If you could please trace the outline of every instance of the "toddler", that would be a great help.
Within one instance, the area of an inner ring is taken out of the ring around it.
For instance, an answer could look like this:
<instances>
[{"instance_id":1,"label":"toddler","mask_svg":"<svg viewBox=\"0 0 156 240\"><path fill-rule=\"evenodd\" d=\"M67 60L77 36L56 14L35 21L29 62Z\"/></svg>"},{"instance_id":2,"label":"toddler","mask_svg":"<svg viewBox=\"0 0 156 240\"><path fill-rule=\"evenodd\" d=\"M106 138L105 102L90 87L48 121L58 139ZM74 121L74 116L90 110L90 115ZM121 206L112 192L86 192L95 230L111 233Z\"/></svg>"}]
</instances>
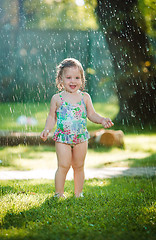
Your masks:
<instances>
[{"instance_id":1,"label":"toddler","mask_svg":"<svg viewBox=\"0 0 156 240\"><path fill-rule=\"evenodd\" d=\"M60 92L52 96L49 114L46 121L45 128L42 132L40 136L45 142L49 133L53 128L57 121L57 128L54 134L53 138L55 142L56 152L57 156L58 166L55 176L55 197L64 197L64 186L67 173L71 166L72 166L74 173L74 188L76 197L83 197L83 193L82 193L84 181L84 164L87 151L89 135L86 125L87 123L87 118L91 121L98 124L102 124L104 128L108 128L114 125L109 118L105 118L96 113L93 106L91 98L89 94L83 91L85 86L85 77L83 68L80 62L73 58L67 58L61 62L57 69L56 84Z\"/></svg>"}]
</instances>

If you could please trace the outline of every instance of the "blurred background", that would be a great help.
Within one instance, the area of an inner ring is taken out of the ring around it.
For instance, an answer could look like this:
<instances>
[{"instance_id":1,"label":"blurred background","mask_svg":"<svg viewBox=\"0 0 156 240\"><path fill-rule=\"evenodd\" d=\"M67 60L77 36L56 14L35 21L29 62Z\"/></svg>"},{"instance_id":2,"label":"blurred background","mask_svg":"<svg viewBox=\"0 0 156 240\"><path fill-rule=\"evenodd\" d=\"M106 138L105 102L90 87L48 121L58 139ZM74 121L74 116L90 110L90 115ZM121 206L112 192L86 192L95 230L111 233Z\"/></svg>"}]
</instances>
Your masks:
<instances>
[{"instance_id":1,"label":"blurred background","mask_svg":"<svg viewBox=\"0 0 156 240\"><path fill-rule=\"evenodd\" d=\"M155 79L156 47L156 8L153 0L126 0L121 2L117 0L102 1L98 0L17 0L0 0L0 99L1 111L0 122L2 130L7 130L40 131L44 126L43 121L45 121L49 107L49 103L52 96L57 90L55 84L56 67L64 58L73 57L79 60L83 65L86 75L87 82L86 89L91 96L96 109L101 114L110 116L120 128L125 127L129 127L133 129L146 129L153 130L156 122L156 98L155 93L156 83ZM38 123L38 128L30 124L32 128L21 128L17 123L17 117L28 115L29 117L33 115Z\"/></svg>"}]
</instances>

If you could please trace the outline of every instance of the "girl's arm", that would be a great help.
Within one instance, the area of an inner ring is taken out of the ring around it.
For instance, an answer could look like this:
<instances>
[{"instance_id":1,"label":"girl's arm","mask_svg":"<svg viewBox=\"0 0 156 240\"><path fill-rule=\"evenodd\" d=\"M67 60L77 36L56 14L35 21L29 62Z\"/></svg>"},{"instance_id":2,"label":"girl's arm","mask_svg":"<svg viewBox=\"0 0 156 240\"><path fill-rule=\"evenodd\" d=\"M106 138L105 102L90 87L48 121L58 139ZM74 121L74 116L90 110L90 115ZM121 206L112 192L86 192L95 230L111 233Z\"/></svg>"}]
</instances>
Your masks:
<instances>
[{"instance_id":1,"label":"girl's arm","mask_svg":"<svg viewBox=\"0 0 156 240\"><path fill-rule=\"evenodd\" d=\"M56 111L57 107L56 102L56 95L54 95L51 100L50 109L48 116L46 120L45 128L42 132L40 136L43 141L46 141L49 133L54 127L56 122Z\"/></svg>"},{"instance_id":2,"label":"girl's arm","mask_svg":"<svg viewBox=\"0 0 156 240\"><path fill-rule=\"evenodd\" d=\"M86 102L87 114L88 119L93 122L98 124L102 124L104 128L108 128L114 125L114 124L111 120L110 118L105 118L100 115L97 113L96 113L94 108L92 102L90 95L87 93L85 93Z\"/></svg>"}]
</instances>

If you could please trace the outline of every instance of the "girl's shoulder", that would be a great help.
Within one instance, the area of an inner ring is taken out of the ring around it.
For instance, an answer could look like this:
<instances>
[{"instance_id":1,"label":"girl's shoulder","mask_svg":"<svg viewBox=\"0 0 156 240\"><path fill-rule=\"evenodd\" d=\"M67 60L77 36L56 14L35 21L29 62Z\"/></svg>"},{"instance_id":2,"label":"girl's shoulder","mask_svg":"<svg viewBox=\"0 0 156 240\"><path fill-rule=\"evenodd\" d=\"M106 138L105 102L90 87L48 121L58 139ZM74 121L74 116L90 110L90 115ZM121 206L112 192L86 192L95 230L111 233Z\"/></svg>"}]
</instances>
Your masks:
<instances>
[{"instance_id":1,"label":"girl's shoulder","mask_svg":"<svg viewBox=\"0 0 156 240\"><path fill-rule=\"evenodd\" d=\"M85 105L88 106L88 103L89 105L91 101L92 102L90 95L86 92L82 92Z\"/></svg>"},{"instance_id":2,"label":"girl's shoulder","mask_svg":"<svg viewBox=\"0 0 156 240\"><path fill-rule=\"evenodd\" d=\"M82 92L82 94L86 100L89 99L90 99L90 95L86 92Z\"/></svg>"},{"instance_id":3,"label":"girl's shoulder","mask_svg":"<svg viewBox=\"0 0 156 240\"><path fill-rule=\"evenodd\" d=\"M60 94L62 93L57 93L53 95L51 101L53 101L58 102L60 99Z\"/></svg>"},{"instance_id":4,"label":"girl's shoulder","mask_svg":"<svg viewBox=\"0 0 156 240\"><path fill-rule=\"evenodd\" d=\"M57 99L61 98L59 97L62 96L63 91L62 91L60 92L59 92L53 95L52 98Z\"/></svg>"}]
</instances>

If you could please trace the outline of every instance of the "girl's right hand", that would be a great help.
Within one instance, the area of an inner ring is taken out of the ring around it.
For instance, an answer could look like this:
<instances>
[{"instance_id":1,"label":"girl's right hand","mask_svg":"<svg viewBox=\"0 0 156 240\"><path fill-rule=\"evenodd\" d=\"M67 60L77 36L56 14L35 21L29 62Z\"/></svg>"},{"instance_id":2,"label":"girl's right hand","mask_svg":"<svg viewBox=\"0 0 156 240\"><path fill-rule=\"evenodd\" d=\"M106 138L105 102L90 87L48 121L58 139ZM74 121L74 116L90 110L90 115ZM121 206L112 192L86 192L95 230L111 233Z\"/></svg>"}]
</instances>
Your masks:
<instances>
[{"instance_id":1,"label":"girl's right hand","mask_svg":"<svg viewBox=\"0 0 156 240\"><path fill-rule=\"evenodd\" d=\"M40 138L44 141L46 141L49 134L49 130L43 130L41 134L40 133Z\"/></svg>"},{"instance_id":2,"label":"girl's right hand","mask_svg":"<svg viewBox=\"0 0 156 240\"><path fill-rule=\"evenodd\" d=\"M109 128L113 126L114 124L111 120L110 118L103 118L102 123L103 127L105 128Z\"/></svg>"}]
</instances>

